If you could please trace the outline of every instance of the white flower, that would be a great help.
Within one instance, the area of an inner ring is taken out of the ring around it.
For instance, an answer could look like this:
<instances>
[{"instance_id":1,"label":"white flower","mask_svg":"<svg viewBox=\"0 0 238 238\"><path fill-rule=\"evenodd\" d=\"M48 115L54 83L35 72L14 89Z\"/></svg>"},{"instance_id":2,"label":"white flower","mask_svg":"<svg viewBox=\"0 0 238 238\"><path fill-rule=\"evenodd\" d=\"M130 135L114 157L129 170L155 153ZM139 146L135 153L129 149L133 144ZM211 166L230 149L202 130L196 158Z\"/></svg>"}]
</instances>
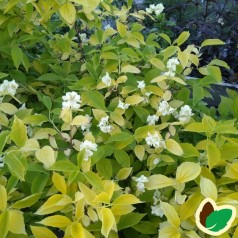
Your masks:
<instances>
[{"instance_id":1,"label":"white flower","mask_svg":"<svg viewBox=\"0 0 238 238\"><path fill-rule=\"evenodd\" d=\"M175 76L175 72L171 71L167 71L164 73L162 74L168 77L174 77Z\"/></svg>"},{"instance_id":2,"label":"white flower","mask_svg":"<svg viewBox=\"0 0 238 238\"><path fill-rule=\"evenodd\" d=\"M156 115L150 115L147 117L147 121L148 125L155 125L155 124L159 119L160 118Z\"/></svg>"},{"instance_id":3,"label":"white flower","mask_svg":"<svg viewBox=\"0 0 238 238\"><path fill-rule=\"evenodd\" d=\"M164 8L163 4L159 3L161 4L157 4L155 7L155 12L156 16L157 16L163 12Z\"/></svg>"},{"instance_id":4,"label":"white flower","mask_svg":"<svg viewBox=\"0 0 238 238\"><path fill-rule=\"evenodd\" d=\"M145 187L144 183L148 182L149 181L147 177L143 175L141 175L141 176L135 179L135 180L137 183L136 187L137 185L137 190L141 192L145 192Z\"/></svg>"},{"instance_id":5,"label":"white flower","mask_svg":"<svg viewBox=\"0 0 238 238\"><path fill-rule=\"evenodd\" d=\"M3 94L9 94L13 96L15 96L17 88L19 87L19 84L16 83L15 80L10 81L6 80L4 80L4 81L0 86L0 93Z\"/></svg>"},{"instance_id":6,"label":"white flower","mask_svg":"<svg viewBox=\"0 0 238 238\"><path fill-rule=\"evenodd\" d=\"M160 158L156 158L153 160L153 164L156 165L162 160Z\"/></svg>"},{"instance_id":7,"label":"white flower","mask_svg":"<svg viewBox=\"0 0 238 238\"><path fill-rule=\"evenodd\" d=\"M180 204L181 205L184 203L187 197L186 195L182 195L181 192L177 191L175 193L175 199L176 203Z\"/></svg>"},{"instance_id":8,"label":"white flower","mask_svg":"<svg viewBox=\"0 0 238 238\"><path fill-rule=\"evenodd\" d=\"M153 195L153 202L154 200L153 204L156 205L158 201L159 201L161 196L161 192L157 189L156 189Z\"/></svg>"},{"instance_id":9,"label":"white flower","mask_svg":"<svg viewBox=\"0 0 238 238\"><path fill-rule=\"evenodd\" d=\"M167 101L163 100L162 100L159 105L158 111L164 116L172 114L175 110L174 108L170 107L170 106Z\"/></svg>"},{"instance_id":10,"label":"white flower","mask_svg":"<svg viewBox=\"0 0 238 238\"><path fill-rule=\"evenodd\" d=\"M188 105L184 105L184 106L180 108L180 111L177 116L174 117L177 117L180 122L185 123L189 122L191 118L194 114L193 115L192 110Z\"/></svg>"},{"instance_id":11,"label":"white flower","mask_svg":"<svg viewBox=\"0 0 238 238\"><path fill-rule=\"evenodd\" d=\"M162 209L159 205L155 205L157 206L151 206L151 214L157 216L161 217L161 219L164 215L164 213Z\"/></svg>"},{"instance_id":12,"label":"white flower","mask_svg":"<svg viewBox=\"0 0 238 238\"><path fill-rule=\"evenodd\" d=\"M169 59L167 63L167 68L171 71L176 71L176 66L180 64L179 60L175 57L174 57L170 59Z\"/></svg>"},{"instance_id":13,"label":"white flower","mask_svg":"<svg viewBox=\"0 0 238 238\"><path fill-rule=\"evenodd\" d=\"M116 107L123 109L124 110L128 109L130 105L126 103L124 103L120 100L119 99L118 106Z\"/></svg>"},{"instance_id":14,"label":"white flower","mask_svg":"<svg viewBox=\"0 0 238 238\"><path fill-rule=\"evenodd\" d=\"M150 8L146 8L146 12L149 14L152 14L153 10Z\"/></svg>"},{"instance_id":15,"label":"white flower","mask_svg":"<svg viewBox=\"0 0 238 238\"><path fill-rule=\"evenodd\" d=\"M110 86L112 82L112 80L108 72L102 77L102 82L108 86Z\"/></svg>"},{"instance_id":16,"label":"white flower","mask_svg":"<svg viewBox=\"0 0 238 238\"><path fill-rule=\"evenodd\" d=\"M224 21L222 17L219 17L218 19L218 23L222 25L224 25Z\"/></svg>"},{"instance_id":17,"label":"white flower","mask_svg":"<svg viewBox=\"0 0 238 238\"><path fill-rule=\"evenodd\" d=\"M145 139L145 140L147 144L148 145L155 148L166 148L166 146L164 140L161 139L160 135L159 135L156 133L153 134L153 135L149 133L148 132L148 136Z\"/></svg>"},{"instance_id":18,"label":"white flower","mask_svg":"<svg viewBox=\"0 0 238 238\"><path fill-rule=\"evenodd\" d=\"M87 161L88 161L89 157L91 157L93 155L93 151L97 151L97 144L94 143L90 141L86 140L80 144L80 150L81 152L84 148L85 150L85 155L84 160Z\"/></svg>"},{"instance_id":19,"label":"white flower","mask_svg":"<svg viewBox=\"0 0 238 238\"><path fill-rule=\"evenodd\" d=\"M80 33L82 34L79 34L80 39L82 43L87 43L88 42L87 35L84 33Z\"/></svg>"},{"instance_id":20,"label":"white flower","mask_svg":"<svg viewBox=\"0 0 238 238\"><path fill-rule=\"evenodd\" d=\"M112 28L110 24L107 24L104 28L105 30L111 28Z\"/></svg>"},{"instance_id":21,"label":"white flower","mask_svg":"<svg viewBox=\"0 0 238 238\"><path fill-rule=\"evenodd\" d=\"M140 89L141 89L145 88L146 84L145 86L145 81L137 81L138 86L136 86Z\"/></svg>"},{"instance_id":22,"label":"white flower","mask_svg":"<svg viewBox=\"0 0 238 238\"><path fill-rule=\"evenodd\" d=\"M108 119L109 121L109 116L108 116L101 118L101 119L98 125L98 126L102 132L107 133L108 133L112 130L112 126L110 125Z\"/></svg>"},{"instance_id":23,"label":"white flower","mask_svg":"<svg viewBox=\"0 0 238 238\"><path fill-rule=\"evenodd\" d=\"M145 96L149 98L152 93L153 92L147 92L146 91Z\"/></svg>"},{"instance_id":24,"label":"white flower","mask_svg":"<svg viewBox=\"0 0 238 238\"><path fill-rule=\"evenodd\" d=\"M89 130L91 126L91 120L94 118L90 117L87 113L85 116L88 120L88 123L84 125L81 125L81 130L87 132L89 132Z\"/></svg>"},{"instance_id":25,"label":"white flower","mask_svg":"<svg viewBox=\"0 0 238 238\"><path fill-rule=\"evenodd\" d=\"M149 8L153 11L157 10L156 9L156 6L154 4L150 4Z\"/></svg>"},{"instance_id":26,"label":"white flower","mask_svg":"<svg viewBox=\"0 0 238 238\"><path fill-rule=\"evenodd\" d=\"M79 96L76 92L72 91L74 92L67 92L65 96L62 96L63 101L62 103L62 107L63 109L67 108L69 109L76 110L80 108L81 99L80 94Z\"/></svg>"}]
</instances>

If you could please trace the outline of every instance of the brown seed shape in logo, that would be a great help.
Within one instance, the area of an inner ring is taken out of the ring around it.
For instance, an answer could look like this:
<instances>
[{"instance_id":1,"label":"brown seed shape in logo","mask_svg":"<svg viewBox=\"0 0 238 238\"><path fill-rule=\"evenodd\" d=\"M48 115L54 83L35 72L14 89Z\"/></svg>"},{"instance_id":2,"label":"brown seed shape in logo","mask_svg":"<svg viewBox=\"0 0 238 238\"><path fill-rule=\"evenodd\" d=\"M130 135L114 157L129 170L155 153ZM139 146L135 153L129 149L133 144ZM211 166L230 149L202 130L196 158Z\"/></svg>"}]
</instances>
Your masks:
<instances>
[{"instance_id":1,"label":"brown seed shape in logo","mask_svg":"<svg viewBox=\"0 0 238 238\"><path fill-rule=\"evenodd\" d=\"M206 220L207 216L209 216L214 210L213 205L209 202L207 202L203 207L203 208L200 214L200 222L205 228L206 226Z\"/></svg>"}]
</instances>

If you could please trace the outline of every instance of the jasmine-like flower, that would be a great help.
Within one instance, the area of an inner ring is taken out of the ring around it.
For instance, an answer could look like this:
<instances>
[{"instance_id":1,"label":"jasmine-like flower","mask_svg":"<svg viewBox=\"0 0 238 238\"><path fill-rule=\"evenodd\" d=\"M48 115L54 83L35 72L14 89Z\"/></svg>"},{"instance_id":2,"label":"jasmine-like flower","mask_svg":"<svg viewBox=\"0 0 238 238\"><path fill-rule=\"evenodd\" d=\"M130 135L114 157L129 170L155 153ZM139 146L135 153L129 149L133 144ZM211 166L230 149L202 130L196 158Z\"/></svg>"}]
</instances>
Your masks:
<instances>
[{"instance_id":1,"label":"jasmine-like flower","mask_svg":"<svg viewBox=\"0 0 238 238\"><path fill-rule=\"evenodd\" d=\"M156 115L150 115L147 117L147 121L148 125L155 125L155 124L159 119L160 118Z\"/></svg>"},{"instance_id":2,"label":"jasmine-like flower","mask_svg":"<svg viewBox=\"0 0 238 238\"><path fill-rule=\"evenodd\" d=\"M189 122L191 118L194 114L192 113L192 109L187 105L183 105L185 106L181 107L180 112L174 117L177 117L180 122L185 123Z\"/></svg>"},{"instance_id":3,"label":"jasmine-like flower","mask_svg":"<svg viewBox=\"0 0 238 238\"><path fill-rule=\"evenodd\" d=\"M88 42L87 35L84 33L80 33L79 36L80 39L83 44L87 43Z\"/></svg>"},{"instance_id":4,"label":"jasmine-like flower","mask_svg":"<svg viewBox=\"0 0 238 238\"><path fill-rule=\"evenodd\" d=\"M93 151L97 151L97 144L94 143L90 141L86 140L80 144L80 150L81 152L84 148L85 150L85 155L84 160L87 161L88 161L89 158L93 155Z\"/></svg>"},{"instance_id":5,"label":"jasmine-like flower","mask_svg":"<svg viewBox=\"0 0 238 238\"><path fill-rule=\"evenodd\" d=\"M102 81L105 85L110 86L112 82L112 80L108 72L106 72L106 74L102 77Z\"/></svg>"},{"instance_id":6,"label":"jasmine-like flower","mask_svg":"<svg viewBox=\"0 0 238 238\"><path fill-rule=\"evenodd\" d=\"M163 139L162 140L160 135L157 135L159 134L155 132L153 135L149 133L148 134L148 135L145 139L145 140L147 144L148 145L155 148L166 148L166 147L165 143Z\"/></svg>"},{"instance_id":7,"label":"jasmine-like flower","mask_svg":"<svg viewBox=\"0 0 238 238\"><path fill-rule=\"evenodd\" d=\"M80 108L81 104L81 99L80 95L73 91L74 92L67 92L65 96L62 96L63 101L62 104L62 108L64 109L68 108L69 109L76 110Z\"/></svg>"},{"instance_id":8,"label":"jasmine-like flower","mask_svg":"<svg viewBox=\"0 0 238 238\"><path fill-rule=\"evenodd\" d=\"M141 176L135 179L135 180L137 183L136 187L137 185L137 190L141 192L145 192L145 187L144 183L148 182L149 181L147 177L143 175L141 175Z\"/></svg>"},{"instance_id":9,"label":"jasmine-like flower","mask_svg":"<svg viewBox=\"0 0 238 238\"><path fill-rule=\"evenodd\" d=\"M123 103L119 98L118 106L116 107L123 109L124 110L128 109L130 105L126 103Z\"/></svg>"},{"instance_id":10,"label":"jasmine-like flower","mask_svg":"<svg viewBox=\"0 0 238 238\"><path fill-rule=\"evenodd\" d=\"M101 119L98 125L98 126L102 132L107 133L109 133L112 129L113 128L109 123L109 116L108 116L101 118Z\"/></svg>"},{"instance_id":11,"label":"jasmine-like flower","mask_svg":"<svg viewBox=\"0 0 238 238\"><path fill-rule=\"evenodd\" d=\"M84 132L89 132L90 130L91 124L91 120L94 118L90 117L87 113L85 116L88 120L88 123L84 125L81 125L81 130Z\"/></svg>"},{"instance_id":12,"label":"jasmine-like flower","mask_svg":"<svg viewBox=\"0 0 238 238\"><path fill-rule=\"evenodd\" d=\"M9 94L13 96L15 96L17 88L19 87L19 84L16 83L15 80L10 81L6 80L4 80L2 84L0 86L0 94Z\"/></svg>"},{"instance_id":13,"label":"jasmine-like flower","mask_svg":"<svg viewBox=\"0 0 238 238\"><path fill-rule=\"evenodd\" d=\"M164 116L172 114L175 110L174 108L170 107L170 106L167 101L163 100L162 100L159 105L158 111Z\"/></svg>"},{"instance_id":14,"label":"jasmine-like flower","mask_svg":"<svg viewBox=\"0 0 238 238\"><path fill-rule=\"evenodd\" d=\"M157 216L161 217L161 219L164 215L164 213L161 207L162 206L156 205L155 206L151 206L151 214Z\"/></svg>"},{"instance_id":15,"label":"jasmine-like flower","mask_svg":"<svg viewBox=\"0 0 238 238\"><path fill-rule=\"evenodd\" d=\"M145 88L146 84L145 85L145 81L137 81L138 86L136 86L140 89L141 89Z\"/></svg>"}]
</instances>

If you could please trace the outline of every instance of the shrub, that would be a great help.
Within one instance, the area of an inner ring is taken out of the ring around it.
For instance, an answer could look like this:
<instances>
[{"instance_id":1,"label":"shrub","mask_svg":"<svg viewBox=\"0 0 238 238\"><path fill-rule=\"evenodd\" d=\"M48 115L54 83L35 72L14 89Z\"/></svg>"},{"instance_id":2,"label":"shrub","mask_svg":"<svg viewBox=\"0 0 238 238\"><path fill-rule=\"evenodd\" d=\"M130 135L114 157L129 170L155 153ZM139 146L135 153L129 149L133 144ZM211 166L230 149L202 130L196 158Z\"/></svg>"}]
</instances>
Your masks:
<instances>
[{"instance_id":1,"label":"shrub","mask_svg":"<svg viewBox=\"0 0 238 238\"><path fill-rule=\"evenodd\" d=\"M218 111L214 108L207 108L202 99L209 96L208 89L210 85L221 81L220 67L228 67L225 62L215 59L205 66L199 67L201 49L210 45L225 44L217 39L206 39L199 48L189 44L183 51L179 48L189 38L189 32L184 32L174 41L166 34L151 33L146 38L140 33L144 29L143 20L148 17L154 17L145 11L131 12L132 1L128 0L127 5L117 9L111 0L73 1L56 0L24 1L1 1L0 35L1 83L0 123L1 127L0 142L1 161L0 176L0 238L29 237L41 238L56 237L62 231L65 238L74 237L159 237L206 237L196 226L193 215L203 198L210 197L220 204L226 203L236 206L236 191L237 125L226 107L229 100L235 101L232 107L233 116L237 117L236 101L238 96L231 92L232 98L224 99ZM108 18L115 19L115 28L102 26L102 22ZM194 68L201 74L199 78L192 80L186 79ZM236 220L229 231L223 237L238 233ZM159 38L166 45L161 49ZM127 20L133 18L134 22Z\"/></svg>"}]
</instances>

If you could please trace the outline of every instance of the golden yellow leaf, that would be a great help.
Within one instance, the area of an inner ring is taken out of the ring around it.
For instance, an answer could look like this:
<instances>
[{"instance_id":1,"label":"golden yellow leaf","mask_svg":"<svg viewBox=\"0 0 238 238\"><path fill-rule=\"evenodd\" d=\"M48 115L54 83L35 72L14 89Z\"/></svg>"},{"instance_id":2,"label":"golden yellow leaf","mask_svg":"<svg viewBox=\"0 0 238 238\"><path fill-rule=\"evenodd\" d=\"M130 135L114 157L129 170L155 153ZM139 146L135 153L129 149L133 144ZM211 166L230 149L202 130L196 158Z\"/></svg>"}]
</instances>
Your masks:
<instances>
[{"instance_id":1,"label":"golden yellow leaf","mask_svg":"<svg viewBox=\"0 0 238 238\"><path fill-rule=\"evenodd\" d=\"M59 174L55 172L53 172L52 180L55 186L61 193L66 194L67 188L65 178Z\"/></svg>"},{"instance_id":2,"label":"golden yellow leaf","mask_svg":"<svg viewBox=\"0 0 238 238\"><path fill-rule=\"evenodd\" d=\"M132 167L128 168L123 168L119 170L116 176L116 179L119 180L123 180L128 178L131 173L132 169Z\"/></svg>"},{"instance_id":3,"label":"golden yellow leaf","mask_svg":"<svg viewBox=\"0 0 238 238\"><path fill-rule=\"evenodd\" d=\"M82 227L81 223L73 223L71 226L71 232L72 238L85 238L83 227Z\"/></svg>"},{"instance_id":4,"label":"golden yellow leaf","mask_svg":"<svg viewBox=\"0 0 238 238\"><path fill-rule=\"evenodd\" d=\"M109 208L104 208L106 207L102 208L100 212L101 218L102 223L101 234L107 238L110 232L115 226L116 222L115 223L115 218L112 212Z\"/></svg>"},{"instance_id":5,"label":"golden yellow leaf","mask_svg":"<svg viewBox=\"0 0 238 238\"><path fill-rule=\"evenodd\" d=\"M71 123L69 124L74 126L78 126L87 125L85 124L89 123L89 119L86 117L81 115L77 115L79 116L74 117Z\"/></svg>"},{"instance_id":6,"label":"golden yellow leaf","mask_svg":"<svg viewBox=\"0 0 238 238\"><path fill-rule=\"evenodd\" d=\"M145 185L145 187L149 190L159 189L162 188L170 186L173 186L175 184L175 180L171 178L169 178L163 175L159 174L157 175L153 175L148 178L149 180Z\"/></svg>"},{"instance_id":7,"label":"golden yellow leaf","mask_svg":"<svg viewBox=\"0 0 238 238\"><path fill-rule=\"evenodd\" d=\"M135 196L131 194L125 194L121 195L113 201L113 204L116 205L127 205L141 203L141 201Z\"/></svg>"},{"instance_id":8,"label":"golden yellow leaf","mask_svg":"<svg viewBox=\"0 0 238 238\"><path fill-rule=\"evenodd\" d=\"M56 194L52 196L35 212L35 214L40 215L44 215L48 214L53 213L60 210L69 204L72 203L72 199L69 196L61 194Z\"/></svg>"},{"instance_id":9,"label":"golden yellow leaf","mask_svg":"<svg viewBox=\"0 0 238 238\"><path fill-rule=\"evenodd\" d=\"M23 214L21 211L12 209L13 210L9 210L9 231L10 231L15 234L26 234L25 227L24 219Z\"/></svg>"},{"instance_id":10,"label":"golden yellow leaf","mask_svg":"<svg viewBox=\"0 0 238 238\"><path fill-rule=\"evenodd\" d=\"M44 164L45 167L48 168L52 166L54 164L56 159L55 156L54 150L49 146L44 146L43 148L37 151L36 152L35 154L37 159Z\"/></svg>"},{"instance_id":11,"label":"golden yellow leaf","mask_svg":"<svg viewBox=\"0 0 238 238\"><path fill-rule=\"evenodd\" d=\"M113 205L111 208L112 213L116 216L120 216L125 215L130 213L134 210L136 210L134 209L136 208L131 205Z\"/></svg>"},{"instance_id":12,"label":"golden yellow leaf","mask_svg":"<svg viewBox=\"0 0 238 238\"><path fill-rule=\"evenodd\" d=\"M60 13L62 17L67 23L67 24L72 25L73 25L76 19L76 10L73 4L69 3L67 3L63 4L60 8Z\"/></svg>"},{"instance_id":13,"label":"golden yellow leaf","mask_svg":"<svg viewBox=\"0 0 238 238\"><path fill-rule=\"evenodd\" d=\"M175 140L171 139L167 139L165 143L166 145L166 149L173 154L178 155L176 156L181 156L183 155L183 151L181 147Z\"/></svg>"},{"instance_id":14,"label":"golden yellow leaf","mask_svg":"<svg viewBox=\"0 0 238 238\"><path fill-rule=\"evenodd\" d=\"M176 181L182 183L184 183L193 180L200 174L201 170L201 168L199 164L198 163L188 162L184 162L177 168L176 175Z\"/></svg>"},{"instance_id":15,"label":"golden yellow leaf","mask_svg":"<svg viewBox=\"0 0 238 238\"><path fill-rule=\"evenodd\" d=\"M47 228L46 227L32 226L31 225L31 230L35 238L57 238L57 236L51 231Z\"/></svg>"},{"instance_id":16,"label":"golden yellow leaf","mask_svg":"<svg viewBox=\"0 0 238 238\"><path fill-rule=\"evenodd\" d=\"M134 95L127 97L125 103L127 103L131 105L135 105L143 101L144 100L141 96L137 95Z\"/></svg>"},{"instance_id":17,"label":"golden yellow leaf","mask_svg":"<svg viewBox=\"0 0 238 238\"><path fill-rule=\"evenodd\" d=\"M180 219L178 215L178 214L173 206L168 203L164 202L160 202L161 207L170 224L177 228L180 226Z\"/></svg>"},{"instance_id":18,"label":"golden yellow leaf","mask_svg":"<svg viewBox=\"0 0 238 238\"><path fill-rule=\"evenodd\" d=\"M6 210L8 197L6 189L4 186L0 185L0 211L3 212L4 212L5 208Z\"/></svg>"},{"instance_id":19,"label":"golden yellow leaf","mask_svg":"<svg viewBox=\"0 0 238 238\"><path fill-rule=\"evenodd\" d=\"M46 226L49 226L58 228L62 228L66 227L71 224L71 220L65 216L59 215L53 215L55 216L50 216L45 218L39 222L37 222Z\"/></svg>"},{"instance_id":20,"label":"golden yellow leaf","mask_svg":"<svg viewBox=\"0 0 238 238\"><path fill-rule=\"evenodd\" d=\"M209 179L202 177L201 176L200 185L201 192L205 197L212 198L215 202L217 199L217 197L218 193L216 185Z\"/></svg>"},{"instance_id":21,"label":"golden yellow leaf","mask_svg":"<svg viewBox=\"0 0 238 238\"><path fill-rule=\"evenodd\" d=\"M90 205L95 205L95 203L93 201L97 194L92 190L87 187L87 186L82 183L78 183L79 185L79 187L84 196L86 203Z\"/></svg>"},{"instance_id":22,"label":"golden yellow leaf","mask_svg":"<svg viewBox=\"0 0 238 238\"><path fill-rule=\"evenodd\" d=\"M134 152L135 154L140 161L142 161L145 153L145 149L143 145L137 145L136 147L135 145Z\"/></svg>"}]
</instances>

